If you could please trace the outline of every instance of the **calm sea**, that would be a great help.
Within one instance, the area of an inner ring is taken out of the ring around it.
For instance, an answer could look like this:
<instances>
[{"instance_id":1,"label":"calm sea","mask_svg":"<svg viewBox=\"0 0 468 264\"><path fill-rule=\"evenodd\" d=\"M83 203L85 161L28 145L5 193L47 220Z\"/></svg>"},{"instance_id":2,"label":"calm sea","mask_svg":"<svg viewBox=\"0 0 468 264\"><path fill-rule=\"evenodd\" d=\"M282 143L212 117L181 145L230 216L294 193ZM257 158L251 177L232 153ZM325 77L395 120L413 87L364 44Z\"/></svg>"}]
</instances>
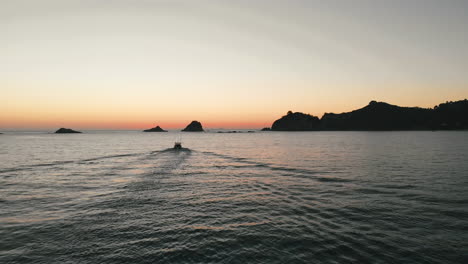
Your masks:
<instances>
[{"instance_id":1,"label":"calm sea","mask_svg":"<svg viewBox=\"0 0 468 264\"><path fill-rule=\"evenodd\" d=\"M90 132L83 134L8 133L0 135L0 263L468 263L468 132L265 132L234 134L202 133L182 133L184 150L176 151L171 149L178 132L148 133L122 131Z\"/></svg>"}]
</instances>

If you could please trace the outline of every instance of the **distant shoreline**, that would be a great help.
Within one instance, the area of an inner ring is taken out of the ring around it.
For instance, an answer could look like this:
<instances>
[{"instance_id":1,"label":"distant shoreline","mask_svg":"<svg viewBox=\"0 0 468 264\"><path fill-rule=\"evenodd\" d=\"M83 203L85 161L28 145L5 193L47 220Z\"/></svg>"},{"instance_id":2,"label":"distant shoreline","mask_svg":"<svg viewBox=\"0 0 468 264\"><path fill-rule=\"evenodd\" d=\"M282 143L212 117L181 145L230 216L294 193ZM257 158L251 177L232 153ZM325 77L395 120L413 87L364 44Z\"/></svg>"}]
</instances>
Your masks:
<instances>
[{"instance_id":1,"label":"distant shoreline","mask_svg":"<svg viewBox=\"0 0 468 264\"><path fill-rule=\"evenodd\" d=\"M249 129L251 130L255 130L255 132L244 132L238 133L218 132L222 130L209 130L209 129L202 134L230 135L237 134L241 135L250 134L265 134L288 133L309 133L332 132L343 132L347 133L360 132L379 133L392 132L468 132L468 129L437 130L320 130L298 131L262 131L259 129ZM117 133L140 134L142 130L80 130L84 133L78 134L60 134L63 135L69 135L82 136L88 134L107 134ZM0 136L17 135L57 135L53 132L49 131L34 131L12 130L1 131ZM168 133L164 133L170 135L181 132L179 130L168 130ZM154 134L152 133L144 133L147 134Z\"/></svg>"},{"instance_id":2,"label":"distant shoreline","mask_svg":"<svg viewBox=\"0 0 468 264\"><path fill-rule=\"evenodd\" d=\"M331 113L325 113L321 118L311 115L298 112L289 111L286 115L274 121L271 127L259 128L208 128L206 132L237 134L235 133L270 132L281 131L288 132L311 131L393 131L468 131L468 99L457 101L451 101L437 105L433 108L407 107L402 107L382 102L372 101L365 107L349 112L339 114ZM48 133L53 134L54 132L48 129L6 129L0 131L0 134L11 133ZM203 132L201 122L193 121L184 129L180 128L176 129L166 129L170 132L175 131L191 131ZM80 129L88 132L97 131L130 131L141 132L141 129ZM189 126L196 125L193 129Z\"/></svg>"}]
</instances>

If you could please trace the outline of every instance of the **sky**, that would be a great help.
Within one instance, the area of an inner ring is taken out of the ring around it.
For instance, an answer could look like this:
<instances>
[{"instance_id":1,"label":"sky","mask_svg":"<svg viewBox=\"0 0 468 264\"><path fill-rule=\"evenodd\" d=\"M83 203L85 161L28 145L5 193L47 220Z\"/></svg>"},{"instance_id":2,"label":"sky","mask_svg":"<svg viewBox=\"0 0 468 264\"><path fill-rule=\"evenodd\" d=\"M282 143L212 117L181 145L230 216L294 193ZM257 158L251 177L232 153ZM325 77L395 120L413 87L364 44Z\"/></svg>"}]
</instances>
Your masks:
<instances>
[{"instance_id":1,"label":"sky","mask_svg":"<svg viewBox=\"0 0 468 264\"><path fill-rule=\"evenodd\" d=\"M363 107L373 100L404 106L432 107L440 103L468 98L468 11L468 1L396 0L313 1L239 0L113 0L0 0L0 129L55 129L59 127L71 127L77 129L142 129L158 125L168 129L181 128L196 119L209 128L255 128L266 127L290 110L321 116L326 112L340 113Z\"/></svg>"}]
</instances>

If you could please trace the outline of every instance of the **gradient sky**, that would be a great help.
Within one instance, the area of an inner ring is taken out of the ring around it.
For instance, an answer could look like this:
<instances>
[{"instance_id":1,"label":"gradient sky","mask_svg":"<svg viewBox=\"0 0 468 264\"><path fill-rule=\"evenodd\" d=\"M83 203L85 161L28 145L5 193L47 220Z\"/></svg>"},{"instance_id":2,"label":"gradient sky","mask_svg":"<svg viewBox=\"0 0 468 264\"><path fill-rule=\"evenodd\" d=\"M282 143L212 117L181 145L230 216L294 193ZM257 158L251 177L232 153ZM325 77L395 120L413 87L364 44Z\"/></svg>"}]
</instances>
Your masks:
<instances>
[{"instance_id":1,"label":"gradient sky","mask_svg":"<svg viewBox=\"0 0 468 264\"><path fill-rule=\"evenodd\" d=\"M289 1L153 0L28 0L0 0L0 129L51 129L59 127L72 127L78 129L142 129L158 124L165 128L179 128L197 119L209 128L254 128L267 126L291 109L320 116L325 112L344 112L365 106L371 100L385 101L396 105L430 107L445 101L468 98L468 1L395 0Z\"/></svg>"}]
</instances>

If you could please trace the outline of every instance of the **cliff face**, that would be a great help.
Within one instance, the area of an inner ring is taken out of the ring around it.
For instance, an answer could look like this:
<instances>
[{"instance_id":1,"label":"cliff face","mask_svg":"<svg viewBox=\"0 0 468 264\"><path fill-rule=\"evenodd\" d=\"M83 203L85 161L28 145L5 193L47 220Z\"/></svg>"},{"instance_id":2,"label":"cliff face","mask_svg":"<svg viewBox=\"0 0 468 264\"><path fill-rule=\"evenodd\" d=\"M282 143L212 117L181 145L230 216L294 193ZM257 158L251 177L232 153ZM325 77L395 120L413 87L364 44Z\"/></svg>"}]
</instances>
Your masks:
<instances>
[{"instance_id":1,"label":"cliff face","mask_svg":"<svg viewBox=\"0 0 468 264\"><path fill-rule=\"evenodd\" d=\"M272 125L271 130L276 131L311 131L319 129L320 121L318 117L298 112L294 113L290 111L286 115L275 121Z\"/></svg>"},{"instance_id":2,"label":"cliff face","mask_svg":"<svg viewBox=\"0 0 468 264\"><path fill-rule=\"evenodd\" d=\"M156 126L156 127L142 131L145 132L167 132L167 131L162 129L160 126Z\"/></svg>"},{"instance_id":3,"label":"cliff face","mask_svg":"<svg viewBox=\"0 0 468 264\"><path fill-rule=\"evenodd\" d=\"M363 108L342 114L326 113L320 120L319 118L301 113L294 113L290 112L285 116L275 121L272 126L272 130L281 131L302 131L325 130L367 130L371 131L388 130L445 130L468 129L468 100L464 100L444 103L437 106L432 109L415 107L402 107L382 102L373 101Z\"/></svg>"},{"instance_id":4,"label":"cliff face","mask_svg":"<svg viewBox=\"0 0 468 264\"><path fill-rule=\"evenodd\" d=\"M197 121L192 121L186 128L181 131L188 132L202 132L204 131L201 123Z\"/></svg>"},{"instance_id":5,"label":"cliff face","mask_svg":"<svg viewBox=\"0 0 468 264\"><path fill-rule=\"evenodd\" d=\"M78 131L77 131L67 128L62 128L58 129L55 133L83 133Z\"/></svg>"}]
</instances>

